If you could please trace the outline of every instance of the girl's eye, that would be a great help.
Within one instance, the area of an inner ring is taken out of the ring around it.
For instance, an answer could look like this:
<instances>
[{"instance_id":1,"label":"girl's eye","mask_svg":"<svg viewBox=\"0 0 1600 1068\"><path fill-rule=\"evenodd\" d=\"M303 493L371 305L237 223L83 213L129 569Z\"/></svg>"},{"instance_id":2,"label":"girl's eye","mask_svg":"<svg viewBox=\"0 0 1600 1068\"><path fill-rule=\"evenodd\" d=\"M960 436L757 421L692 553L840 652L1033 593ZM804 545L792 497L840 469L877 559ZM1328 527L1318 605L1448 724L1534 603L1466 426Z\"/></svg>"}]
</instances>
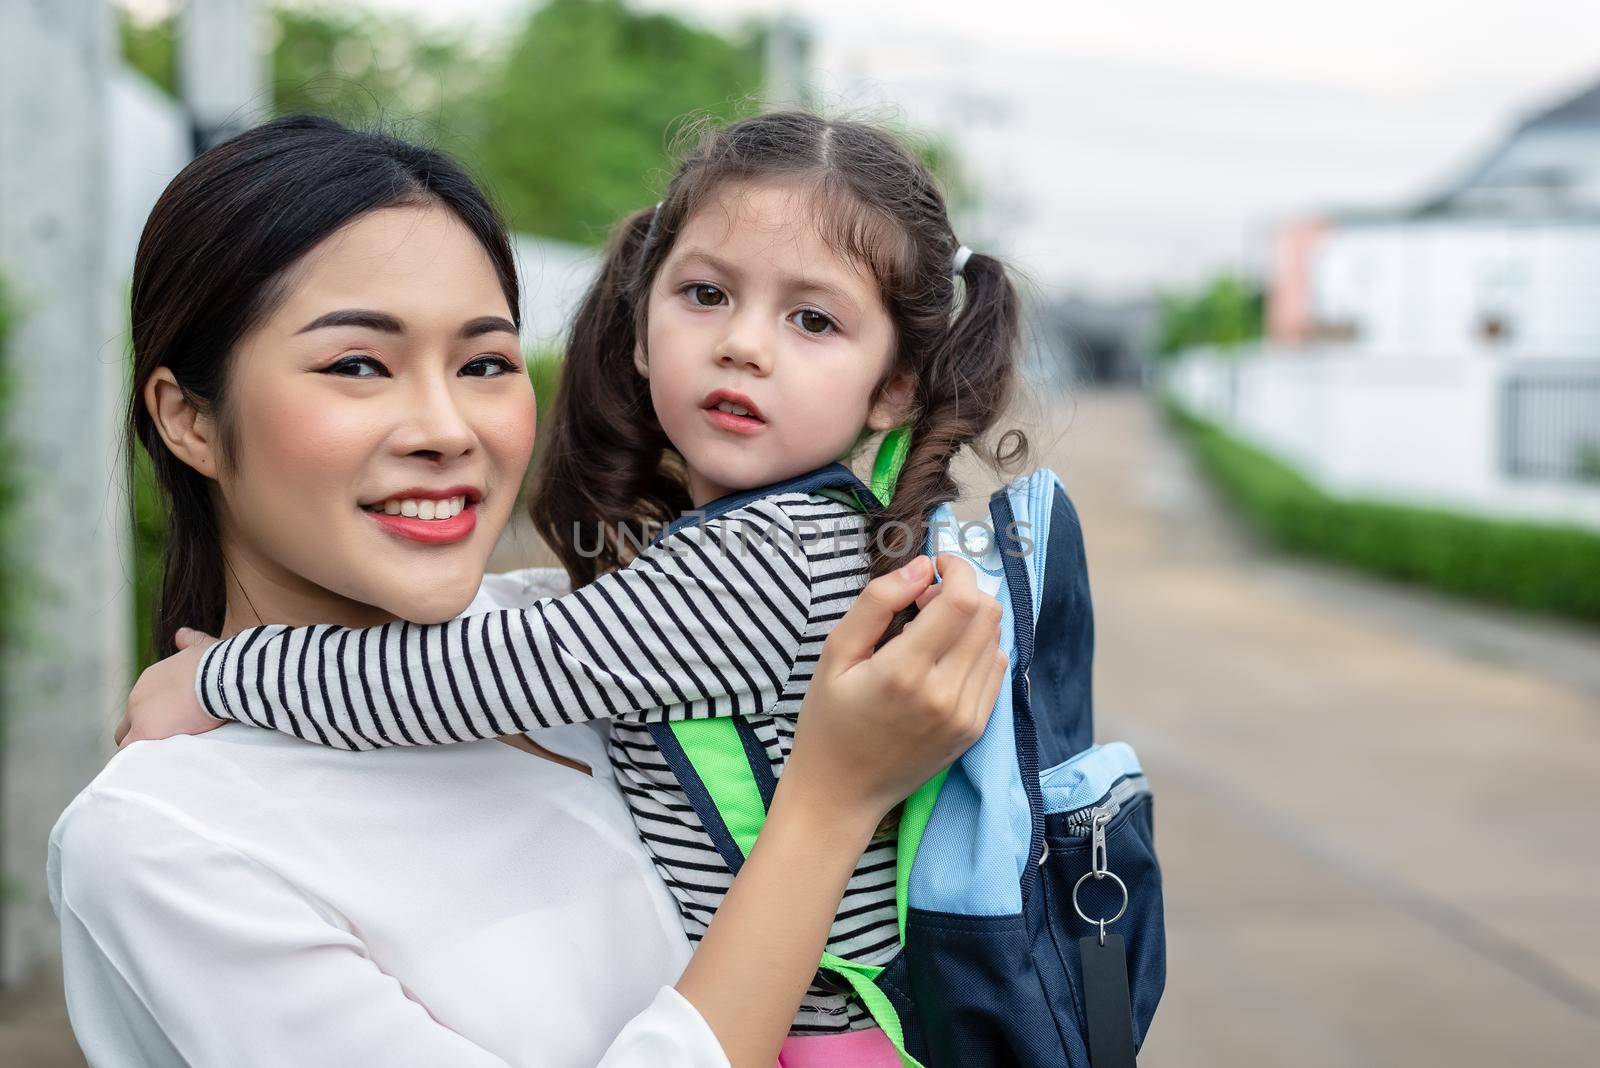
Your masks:
<instances>
[{"instance_id":1,"label":"girl's eye","mask_svg":"<svg viewBox=\"0 0 1600 1068\"><path fill-rule=\"evenodd\" d=\"M822 335L836 329L836 325L830 317L823 313L814 309L802 309L791 315L791 320L805 332L812 334Z\"/></svg>"},{"instance_id":2,"label":"girl's eye","mask_svg":"<svg viewBox=\"0 0 1600 1068\"><path fill-rule=\"evenodd\" d=\"M688 296L698 305L706 307L713 307L722 304L725 299L725 295L717 286L701 283L695 283L687 287Z\"/></svg>"},{"instance_id":3,"label":"girl's eye","mask_svg":"<svg viewBox=\"0 0 1600 1068\"><path fill-rule=\"evenodd\" d=\"M463 367L461 374L466 376L488 378L517 373L517 367L504 357L496 355L484 355L475 359Z\"/></svg>"},{"instance_id":4,"label":"girl's eye","mask_svg":"<svg viewBox=\"0 0 1600 1068\"><path fill-rule=\"evenodd\" d=\"M325 373L336 375L343 377L362 378L388 377L388 372L377 358L369 355L352 355L339 360L325 369Z\"/></svg>"}]
</instances>

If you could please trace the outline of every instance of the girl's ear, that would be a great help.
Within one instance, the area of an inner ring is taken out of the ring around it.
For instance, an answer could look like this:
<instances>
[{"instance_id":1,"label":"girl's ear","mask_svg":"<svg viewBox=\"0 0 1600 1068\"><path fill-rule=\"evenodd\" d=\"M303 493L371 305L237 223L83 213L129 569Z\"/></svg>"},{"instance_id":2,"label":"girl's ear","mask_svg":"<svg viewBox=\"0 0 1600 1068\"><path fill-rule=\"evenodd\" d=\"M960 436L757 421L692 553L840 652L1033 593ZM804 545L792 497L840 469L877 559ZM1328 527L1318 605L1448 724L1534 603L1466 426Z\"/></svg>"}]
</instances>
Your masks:
<instances>
[{"instance_id":1,"label":"girl's ear","mask_svg":"<svg viewBox=\"0 0 1600 1068\"><path fill-rule=\"evenodd\" d=\"M636 370L641 377L648 379L648 362L642 340L638 340L635 345L633 358L633 362Z\"/></svg>"},{"instance_id":2,"label":"girl's ear","mask_svg":"<svg viewBox=\"0 0 1600 1068\"><path fill-rule=\"evenodd\" d=\"M148 411L167 448L179 459L204 476L215 479L218 465L215 424L213 418L194 407L168 368L164 366L156 369L144 387L143 398Z\"/></svg>"},{"instance_id":3,"label":"girl's ear","mask_svg":"<svg viewBox=\"0 0 1600 1068\"><path fill-rule=\"evenodd\" d=\"M867 427L874 431L885 431L904 424L910 417L916 379L911 373L897 371L878 392L878 396L868 414Z\"/></svg>"}]
</instances>

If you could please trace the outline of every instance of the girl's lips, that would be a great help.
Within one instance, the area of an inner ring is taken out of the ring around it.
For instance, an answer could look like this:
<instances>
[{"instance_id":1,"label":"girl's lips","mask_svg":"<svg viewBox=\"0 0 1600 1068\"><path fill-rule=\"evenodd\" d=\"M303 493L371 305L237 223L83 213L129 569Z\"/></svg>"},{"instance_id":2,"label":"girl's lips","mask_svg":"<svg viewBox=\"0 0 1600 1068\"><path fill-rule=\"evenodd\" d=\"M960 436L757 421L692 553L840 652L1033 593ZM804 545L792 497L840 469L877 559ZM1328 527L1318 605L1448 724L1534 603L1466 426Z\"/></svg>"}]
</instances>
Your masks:
<instances>
[{"instance_id":1,"label":"girl's lips","mask_svg":"<svg viewBox=\"0 0 1600 1068\"><path fill-rule=\"evenodd\" d=\"M702 409L710 422L721 429L740 434L751 435L757 433L767 425L763 420L754 417L737 415L714 407Z\"/></svg>"},{"instance_id":2,"label":"girl's lips","mask_svg":"<svg viewBox=\"0 0 1600 1068\"><path fill-rule=\"evenodd\" d=\"M371 511L363 511L391 534L413 541L425 544L448 544L462 541L473 533L476 523L476 502L469 499L462 511L452 518L444 520L427 520Z\"/></svg>"}]
</instances>

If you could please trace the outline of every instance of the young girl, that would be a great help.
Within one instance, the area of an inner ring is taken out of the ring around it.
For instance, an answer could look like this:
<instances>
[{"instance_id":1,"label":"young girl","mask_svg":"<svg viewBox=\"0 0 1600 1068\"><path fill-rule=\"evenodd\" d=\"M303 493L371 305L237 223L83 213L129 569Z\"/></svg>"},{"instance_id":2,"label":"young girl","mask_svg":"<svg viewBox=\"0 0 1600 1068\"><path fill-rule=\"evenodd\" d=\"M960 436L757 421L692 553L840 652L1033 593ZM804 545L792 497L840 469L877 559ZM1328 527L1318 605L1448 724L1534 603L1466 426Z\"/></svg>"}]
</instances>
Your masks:
<instances>
[{"instance_id":1,"label":"young girl","mask_svg":"<svg viewBox=\"0 0 1600 1068\"><path fill-rule=\"evenodd\" d=\"M428 627L402 622L372 629L255 627L213 646L202 660L196 690L207 713L350 749L482 739L581 719L611 719L611 758L641 836L675 898L691 940L702 936L732 877L649 728L664 721L734 715L779 774L790 754L795 719L826 635L870 577L906 564L926 543L928 512L957 494L949 466L962 446L977 446L1007 406L1018 333L1018 300L1000 262L959 245L932 175L891 136L870 126L786 111L747 119L708 133L675 174L660 205L623 221L572 331L559 398L533 491L532 517L571 575L573 594ZM829 952L866 965L883 964L896 953L895 841L876 838L853 875L830 933ZM378 494L357 504L397 537L425 542L465 536L481 493L441 456L439 484ZM892 498L881 507L838 466L872 432L906 427L910 443ZM864 1007L819 980L794 1020L796 1036L840 1034L873 1026ZM377 356L356 354L374 377L385 373Z\"/></svg>"}]
</instances>

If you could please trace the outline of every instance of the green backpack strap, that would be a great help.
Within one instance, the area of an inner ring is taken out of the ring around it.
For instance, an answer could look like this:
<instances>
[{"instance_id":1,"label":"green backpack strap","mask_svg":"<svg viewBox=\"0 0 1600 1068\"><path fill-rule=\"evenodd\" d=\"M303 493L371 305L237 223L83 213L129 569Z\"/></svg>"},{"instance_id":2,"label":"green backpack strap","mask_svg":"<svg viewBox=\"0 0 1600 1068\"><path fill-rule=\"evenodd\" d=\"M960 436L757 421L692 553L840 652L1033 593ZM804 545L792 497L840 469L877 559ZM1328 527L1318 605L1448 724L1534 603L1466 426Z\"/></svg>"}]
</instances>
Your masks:
<instances>
[{"instance_id":1,"label":"green backpack strap","mask_svg":"<svg viewBox=\"0 0 1600 1068\"><path fill-rule=\"evenodd\" d=\"M892 498L897 480L909 451L911 440L910 430L906 427L898 427L887 432L876 453L870 488L880 504L887 505Z\"/></svg>"},{"instance_id":2,"label":"green backpack strap","mask_svg":"<svg viewBox=\"0 0 1600 1068\"><path fill-rule=\"evenodd\" d=\"M748 856L766 819L766 812L758 782L733 719L726 717L671 722L670 728L742 854ZM860 964L824 951L819 966L847 982L895 1048L904 1068L923 1068L905 1048L902 1022L892 1002L875 983L883 968ZM897 858L897 913L903 936L905 905L898 872L901 861Z\"/></svg>"}]
</instances>

